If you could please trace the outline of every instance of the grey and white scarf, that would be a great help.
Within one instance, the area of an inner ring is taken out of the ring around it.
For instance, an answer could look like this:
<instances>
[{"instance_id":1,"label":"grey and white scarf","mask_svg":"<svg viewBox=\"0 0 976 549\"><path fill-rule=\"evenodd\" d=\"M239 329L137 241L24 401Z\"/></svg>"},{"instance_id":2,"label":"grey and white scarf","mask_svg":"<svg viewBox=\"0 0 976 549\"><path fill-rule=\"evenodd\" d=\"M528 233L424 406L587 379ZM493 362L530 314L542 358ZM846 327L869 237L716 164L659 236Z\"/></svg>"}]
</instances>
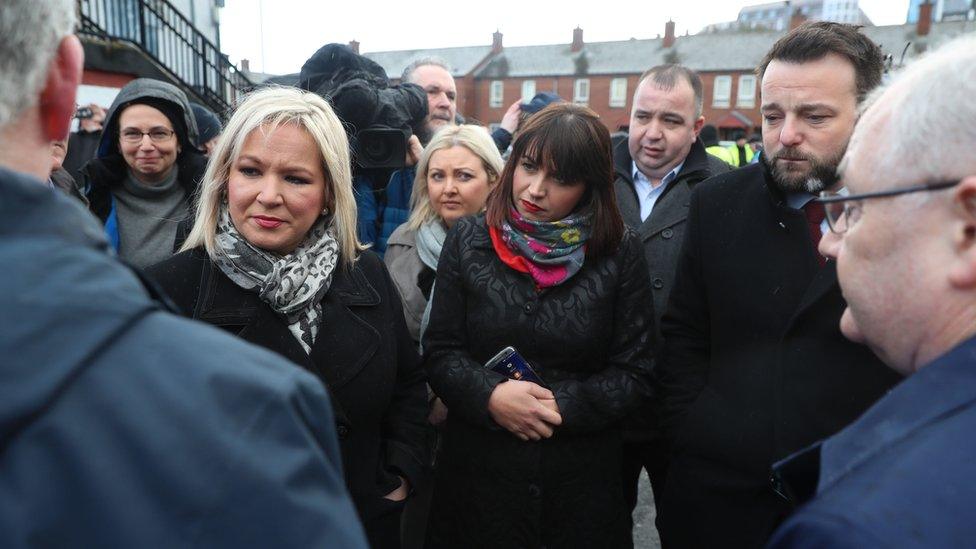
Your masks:
<instances>
[{"instance_id":1,"label":"grey and white scarf","mask_svg":"<svg viewBox=\"0 0 976 549\"><path fill-rule=\"evenodd\" d=\"M235 228L226 205L221 209L217 230L216 243L220 251L214 259L221 271L243 289L256 291L261 299L285 318L289 329L306 352L310 353L321 323L321 301L330 287L339 255L339 246L332 229L332 216L322 216L311 228L305 238L293 252L283 256L252 246Z\"/></svg>"},{"instance_id":2,"label":"grey and white scarf","mask_svg":"<svg viewBox=\"0 0 976 549\"><path fill-rule=\"evenodd\" d=\"M446 230L441 220L435 219L427 222L418 229L416 235L417 252L422 262L436 272L439 259L446 236ZM419 334L421 342L421 353L423 348L423 336L429 323L436 281L435 280L421 320Z\"/></svg>"}]
</instances>

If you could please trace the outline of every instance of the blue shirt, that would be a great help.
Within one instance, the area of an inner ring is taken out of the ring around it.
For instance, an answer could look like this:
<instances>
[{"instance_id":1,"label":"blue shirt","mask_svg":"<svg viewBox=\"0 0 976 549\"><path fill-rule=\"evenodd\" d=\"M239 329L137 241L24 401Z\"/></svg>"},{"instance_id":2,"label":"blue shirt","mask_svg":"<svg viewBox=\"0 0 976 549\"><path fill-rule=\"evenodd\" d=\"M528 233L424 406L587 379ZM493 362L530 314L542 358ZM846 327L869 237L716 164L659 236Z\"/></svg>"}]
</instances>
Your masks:
<instances>
[{"instance_id":1,"label":"blue shirt","mask_svg":"<svg viewBox=\"0 0 976 549\"><path fill-rule=\"evenodd\" d=\"M637 167L635 161L632 165L634 186L640 205L640 212L641 220L645 221L649 216L652 211L655 204L669 184L676 179L678 174L683 166L684 162L681 163L662 178L660 184L655 188L651 182Z\"/></svg>"}]
</instances>

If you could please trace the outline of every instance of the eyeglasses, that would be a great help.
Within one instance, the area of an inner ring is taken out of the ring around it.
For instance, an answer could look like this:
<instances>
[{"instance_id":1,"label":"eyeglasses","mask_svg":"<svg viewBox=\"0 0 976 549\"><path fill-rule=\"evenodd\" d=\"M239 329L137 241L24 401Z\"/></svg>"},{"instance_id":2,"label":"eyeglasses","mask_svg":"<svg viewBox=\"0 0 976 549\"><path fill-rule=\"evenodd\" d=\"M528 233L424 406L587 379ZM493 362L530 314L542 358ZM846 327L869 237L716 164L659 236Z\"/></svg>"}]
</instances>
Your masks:
<instances>
[{"instance_id":1,"label":"eyeglasses","mask_svg":"<svg viewBox=\"0 0 976 549\"><path fill-rule=\"evenodd\" d=\"M143 140L143 136L148 135L153 142L159 143L166 142L174 136L175 131L163 128L154 128L148 132L144 132L133 129L124 130L121 134L121 140L127 143L134 144L139 143Z\"/></svg>"},{"instance_id":2,"label":"eyeglasses","mask_svg":"<svg viewBox=\"0 0 976 549\"><path fill-rule=\"evenodd\" d=\"M842 234L846 232L859 220L861 213L861 200L889 197L919 192L926 192L947 189L958 184L960 180L919 185L901 189L882 191L852 195L841 195L831 191L824 191L820 193L819 202L823 203L830 230L836 234Z\"/></svg>"}]
</instances>

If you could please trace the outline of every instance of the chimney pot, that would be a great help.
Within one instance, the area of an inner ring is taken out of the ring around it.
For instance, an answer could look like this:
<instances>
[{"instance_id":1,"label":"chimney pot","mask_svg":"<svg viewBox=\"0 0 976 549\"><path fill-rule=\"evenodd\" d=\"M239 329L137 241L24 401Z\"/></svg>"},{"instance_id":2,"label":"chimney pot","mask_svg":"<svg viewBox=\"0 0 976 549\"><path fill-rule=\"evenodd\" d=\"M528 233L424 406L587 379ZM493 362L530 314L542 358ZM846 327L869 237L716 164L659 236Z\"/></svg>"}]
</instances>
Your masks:
<instances>
[{"instance_id":1,"label":"chimney pot","mask_svg":"<svg viewBox=\"0 0 976 549\"><path fill-rule=\"evenodd\" d=\"M672 20L666 21L665 29L665 33L663 41L663 45L665 48L669 48L673 46L675 42L675 24Z\"/></svg>"},{"instance_id":2,"label":"chimney pot","mask_svg":"<svg viewBox=\"0 0 976 549\"><path fill-rule=\"evenodd\" d=\"M248 59L241 59L240 63L241 71L244 72L250 72L249 61Z\"/></svg>"},{"instance_id":3,"label":"chimney pot","mask_svg":"<svg viewBox=\"0 0 976 549\"><path fill-rule=\"evenodd\" d=\"M576 27L573 32L573 41L571 47L571 52L580 52L583 48L583 31L580 27Z\"/></svg>"},{"instance_id":4,"label":"chimney pot","mask_svg":"<svg viewBox=\"0 0 976 549\"><path fill-rule=\"evenodd\" d=\"M919 17L916 26L916 34L919 36L924 36L928 35L931 29L933 4L927 0L919 5Z\"/></svg>"},{"instance_id":5,"label":"chimney pot","mask_svg":"<svg viewBox=\"0 0 976 549\"><path fill-rule=\"evenodd\" d=\"M797 8L792 12L789 23L789 30L795 29L801 25L806 22L806 18L803 14L799 8Z\"/></svg>"},{"instance_id":6,"label":"chimney pot","mask_svg":"<svg viewBox=\"0 0 976 549\"><path fill-rule=\"evenodd\" d=\"M493 33L492 48L492 53L500 53L503 49L503 34L497 30Z\"/></svg>"},{"instance_id":7,"label":"chimney pot","mask_svg":"<svg viewBox=\"0 0 976 549\"><path fill-rule=\"evenodd\" d=\"M348 43L348 46L354 53L359 54L360 52L360 42L356 41L357 40L353 40Z\"/></svg>"}]
</instances>

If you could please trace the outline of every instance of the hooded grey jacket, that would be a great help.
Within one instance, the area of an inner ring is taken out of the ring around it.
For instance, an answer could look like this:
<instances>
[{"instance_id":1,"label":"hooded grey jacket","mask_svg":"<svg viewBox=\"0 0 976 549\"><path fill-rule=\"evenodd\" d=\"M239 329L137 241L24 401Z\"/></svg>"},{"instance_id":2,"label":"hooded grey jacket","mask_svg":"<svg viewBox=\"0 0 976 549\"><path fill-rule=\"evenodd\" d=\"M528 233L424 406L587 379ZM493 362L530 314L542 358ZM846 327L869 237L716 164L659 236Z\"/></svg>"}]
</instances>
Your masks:
<instances>
[{"instance_id":1,"label":"hooded grey jacket","mask_svg":"<svg viewBox=\"0 0 976 549\"><path fill-rule=\"evenodd\" d=\"M153 98L167 101L179 110L182 124L175 121L173 125L182 149L177 158L178 181L187 197L193 196L206 168L206 158L197 152L198 131L187 96L178 88L166 82L147 78L139 78L128 83L120 92L109 109L95 159L89 162L82 170L92 213L102 221L111 244L118 251L120 244L120 234L113 190L121 186L128 169L118 147L118 130L120 113L134 100L145 98ZM185 235L178 233L172 250L177 250ZM190 218L193 213L191 201Z\"/></svg>"}]
</instances>

